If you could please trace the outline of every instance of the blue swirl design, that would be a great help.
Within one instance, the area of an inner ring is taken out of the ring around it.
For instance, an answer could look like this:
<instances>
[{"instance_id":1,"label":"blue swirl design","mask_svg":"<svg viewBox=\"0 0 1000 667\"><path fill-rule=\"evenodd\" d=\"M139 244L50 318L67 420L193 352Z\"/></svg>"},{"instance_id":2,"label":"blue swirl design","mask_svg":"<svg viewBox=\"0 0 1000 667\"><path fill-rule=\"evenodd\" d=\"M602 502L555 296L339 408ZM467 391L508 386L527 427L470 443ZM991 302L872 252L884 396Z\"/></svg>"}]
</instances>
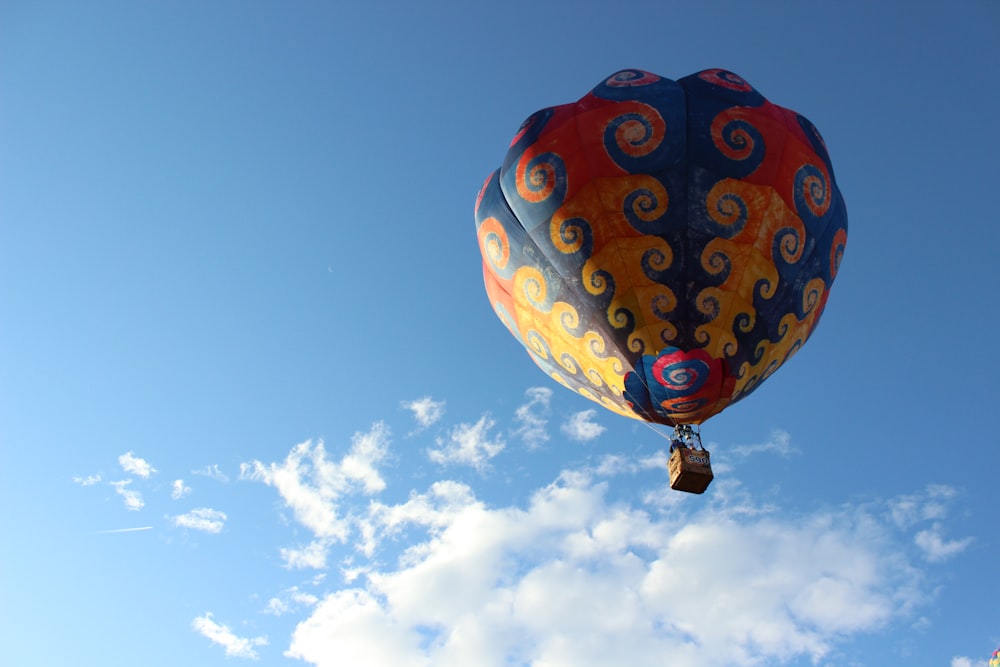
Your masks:
<instances>
[{"instance_id":1,"label":"blue swirl design","mask_svg":"<svg viewBox=\"0 0 1000 667\"><path fill-rule=\"evenodd\" d=\"M525 339L523 343L528 350L532 355L536 363L543 368L551 369L556 366L553 359L550 347L544 336L536 330L532 328L525 332Z\"/></svg>"},{"instance_id":2,"label":"blue swirl design","mask_svg":"<svg viewBox=\"0 0 1000 667\"><path fill-rule=\"evenodd\" d=\"M603 140L605 148L613 160L624 168L628 168L625 163L632 161L637 157L648 153L650 149L656 146L646 146L657 137L652 122L644 115L635 112L631 112L617 116L605 127ZM641 134L631 133L626 133L621 138L625 145L619 142L619 131L627 124L631 124L635 128L641 128Z\"/></svg>"},{"instance_id":3,"label":"blue swirl design","mask_svg":"<svg viewBox=\"0 0 1000 667\"><path fill-rule=\"evenodd\" d=\"M636 318L633 312L625 307L621 307L616 309L609 314L608 322L621 333L617 334L619 338L626 336L634 331Z\"/></svg>"},{"instance_id":4,"label":"blue swirl design","mask_svg":"<svg viewBox=\"0 0 1000 667\"><path fill-rule=\"evenodd\" d=\"M705 206L709 213L709 230L713 235L727 239L733 238L742 232L749 218L749 210L747 204L740 195L733 192L728 192L718 197L714 206L706 199Z\"/></svg>"},{"instance_id":5,"label":"blue swirl design","mask_svg":"<svg viewBox=\"0 0 1000 667\"><path fill-rule=\"evenodd\" d=\"M574 376L580 376L582 369L578 361L569 352L565 352L559 356L559 367L565 372L570 372Z\"/></svg>"},{"instance_id":6,"label":"blue swirl design","mask_svg":"<svg viewBox=\"0 0 1000 667\"><path fill-rule=\"evenodd\" d=\"M602 143L607 154L616 165L632 174L653 173L667 167L672 162L676 162L679 157L670 155L672 150L676 151L676 137L668 137L669 128L657 109L648 105L644 113L630 112L619 114L605 126Z\"/></svg>"},{"instance_id":7,"label":"blue swirl design","mask_svg":"<svg viewBox=\"0 0 1000 667\"><path fill-rule=\"evenodd\" d=\"M733 320L733 325L732 329L734 334L738 336L751 330L754 319L750 313L742 312L736 315Z\"/></svg>"},{"instance_id":8,"label":"blue swirl design","mask_svg":"<svg viewBox=\"0 0 1000 667\"><path fill-rule=\"evenodd\" d=\"M641 258L641 266L643 274L652 281L658 283L665 285L669 285L670 277L677 271L672 271L670 266L667 265L667 256L660 247L653 247L646 251Z\"/></svg>"},{"instance_id":9,"label":"blue swirl design","mask_svg":"<svg viewBox=\"0 0 1000 667\"><path fill-rule=\"evenodd\" d=\"M677 299L671 294L657 294L652 300L650 304L650 309L656 318L663 320L669 320L673 312L677 306Z\"/></svg>"},{"instance_id":10,"label":"blue swirl design","mask_svg":"<svg viewBox=\"0 0 1000 667\"><path fill-rule=\"evenodd\" d=\"M804 239L795 227L783 227L777 231L772 241L771 256L775 267L783 281L793 282L798 277L809 273L809 268L816 243L816 239L808 233ZM766 290L762 289L760 293L766 298L770 297L773 287L768 283Z\"/></svg>"},{"instance_id":11,"label":"blue swirl design","mask_svg":"<svg viewBox=\"0 0 1000 667\"><path fill-rule=\"evenodd\" d=\"M725 282L728 278L732 270L732 261L728 255L720 251L714 251L706 257L703 254L703 265L706 271L704 285L719 285Z\"/></svg>"},{"instance_id":12,"label":"blue swirl design","mask_svg":"<svg viewBox=\"0 0 1000 667\"><path fill-rule=\"evenodd\" d=\"M585 258L592 256L594 239L593 231L589 222L582 217L573 217L562 221L558 229L560 243L566 246L577 247L572 253L567 253L561 250L564 254L572 254Z\"/></svg>"},{"instance_id":13,"label":"blue swirl design","mask_svg":"<svg viewBox=\"0 0 1000 667\"><path fill-rule=\"evenodd\" d=\"M706 316L706 321L713 321L719 316L720 310L720 304L716 297L708 295L700 295L698 301L698 310ZM707 339L699 340L700 343L708 343Z\"/></svg>"},{"instance_id":14,"label":"blue swirl design","mask_svg":"<svg viewBox=\"0 0 1000 667\"><path fill-rule=\"evenodd\" d=\"M721 129L721 136L722 146L716 146L721 153L731 164L727 171L729 176L740 178L750 175L762 164L766 151L766 141L760 130L744 119L735 118L728 121Z\"/></svg>"},{"instance_id":15,"label":"blue swirl design","mask_svg":"<svg viewBox=\"0 0 1000 667\"><path fill-rule=\"evenodd\" d=\"M709 366L703 361L696 359L688 359L681 362L674 362L663 367L656 378L669 398L681 398L698 392L704 384L710 372Z\"/></svg>"},{"instance_id":16,"label":"blue swirl design","mask_svg":"<svg viewBox=\"0 0 1000 667\"><path fill-rule=\"evenodd\" d=\"M537 155L528 161L519 182L518 193L527 200L537 203L554 196L561 201L566 189L566 182L567 176L564 163L561 157L554 153L549 152Z\"/></svg>"},{"instance_id":17,"label":"blue swirl design","mask_svg":"<svg viewBox=\"0 0 1000 667\"><path fill-rule=\"evenodd\" d=\"M809 229L814 232L830 206L830 187L822 170L811 164L805 164L796 173L794 178L793 195L797 213Z\"/></svg>"},{"instance_id":18,"label":"blue swirl design","mask_svg":"<svg viewBox=\"0 0 1000 667\"><path fill-rule=\"evenodd\" d=\"M592 289L591 293L595 295L599 295L607 293L613 294L615 291L615 280L613 274L606 270L600 269L592 272L589 278L589 283Z\"/></svg>"},{"instance_id":19,"label":"blue swirl design","mask_svg":"<svg viewBox=\"0 0 1000 667\"><path fill-rule=\"evenodd\" d=\"M530 233L535 228L546 224L551 217L564 202L567 188L567 176L563 160L557 155L551 152L537 155L523 163L515 162L511 168L506 167L501 170L500 183L503 194L512 211L522 227Z\"/></svg>"},{"instance_id":20,"label":"blue swirl design","mask_svg":"<svg viewBox=\"0 0 1000 667\"><path fill-rule=\"evenodd\" d=\"M647 188L639 188L629 193L624 200L623 212L630 225L640 233L654 233L658 229L660 220L666 212L667 206L662 206L655 192ZM656 213L659 209L659 214L654 217L650 215Z\"/></svg>"},{"instance_id":21,"label":"blue swirl design","mask_svg":"<svg viewBox=\"0 0 1000 667\"><path fill-rule=\"evenodd\" d=\"M488 252L484 253L492 269L497 273L501 275L508 273L512 275L513 271L507 271L510 264L509 259L506 266L502 266L498 262L506 253L509 257L509 248L504 248L506 235L502 235L496 231L491 231L486 234L484 239Z\"/></svg>"}]
</instances>

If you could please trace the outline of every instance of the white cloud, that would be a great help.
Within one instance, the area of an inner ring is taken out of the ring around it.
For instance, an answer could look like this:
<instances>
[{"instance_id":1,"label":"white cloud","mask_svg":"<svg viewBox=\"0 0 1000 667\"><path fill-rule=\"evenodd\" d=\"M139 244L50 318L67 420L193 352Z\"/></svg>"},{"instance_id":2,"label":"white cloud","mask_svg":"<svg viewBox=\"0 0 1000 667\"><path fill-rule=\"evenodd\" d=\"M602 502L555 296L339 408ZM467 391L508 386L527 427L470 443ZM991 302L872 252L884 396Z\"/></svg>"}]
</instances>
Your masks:
<instances>
[{"instance_id":1,"label":"white cloud","mask_svg":"<svg viewBox=\"0 0 1000 667\"><path fill-rule=\"evenodd\" d=\"M279 616L299 609L303 607L313 607L319 600L315 595L301 590L296 585L283 591L277 596L270 598L264 612Z\"/></svg>"},{"instance_id":2,"label":"white cloud","mask_svg":"<svg viewBox=\"0 0 1000 667\"><path fill-rule=\"evenodd\" d=\"M500 437L490 439L489 432L495 424L489 417L483 416L474 424L462 423L452 429L446 439L439 438L436 440L437 448L428 450L428 455L431 460L442 465L453 463L468 465L481 472L485 469L489 461L505 448L505 444Z\"/></svg>"},{"instance_id":3,"label":"white cloud","mask_svg":"<svg viewBox=\"0 0 1000 667\"><path fill-rule=\"evenodd\" d=\"M126 508L132 511L136 511L141 510L144 506L144 502L141 493L132 489L127 488L132 482L131 478L127 480L108 482L122 498Z\"/></svg>"},{"instance_id":4,"label":"white cloud","mask_svg":"<svg viewBox=\"0 0 1000 667\"><path fill-rule=\"evenodd\" d=\"M350 589L327 596L308 619L297 626L287 656L322 665L364 665L368 667L429 667L433 664L421 651L422 640L418 630L395 623L380 602L363 590ZM483 662L477 664L486 665L491 663Z\"/></svg>"},{"instance_id":5,"label":"white cloud","mask_svg":"<svg viewBox=\"0 0 1000 667\"><path fill-rule=\"evenodd\" d=\"M780 508L757 507L737 485L721 495L711 491L692 514L669 504L659 508L608 501L609 482L580 471L563 473L558 481L538 491L526 508L486 506L466 484L442 480L400 504L370 503L367 533L356 536L370 546L406 533L411 541L393 565L373 563L348 587L328 593L296 629L286 655L318 665L364 664L372 667L530 664L549 667L605 667L610 664L692 666L710 664L769 664L801 658L819 661L843 638L884 627L924 600L922 573L908 560L908 536L897 532L883 505L860 505L808 514L781 512Z\"/></svg>"},{"instance_id":6,"label":"white cloud","mask_svg":"<svg viewBox=\"0 0 1000 667\"><path fill-rule=\"evenodd\" d=\"M90 475L86 477L76 476L73 477L73 481L78 484L82 486L91 486L96 484L100 482L102 478L100 474Z\"/></svg>"},{"instance_id":7,"label":"white cloud","mask_svg":"<svg viewBox=\"0 0 1000 667\"><path fill-rule=\"evenodd\" d=\"M318 539L300 548L280 548L280 555L288 569L325 569L327 565L327 553L332 544L331 540Z\"/></svg>"},{"instance_id":8,"label":"white cloud","mask_svg":"<svg viewBox=\"0 0 1000 667\"><path fill-rule=\"evenodd\" d=\"M941 562L950 558L963 551L972 542L972 538L965 538L957 540L946 540L941 536L942 525L936 522L929 529L921 530L914 536L914 542L923 552L929 562Z\"/></svg>"},{"instance_id":9,"label":"white cloud","mask_svg":"<svg viewBox=\"0 0 1000 667\"><path fill-rule=\"evenodd\" d=\"M959 495L956 489L946 485L933 484L927 486L922 494L913 494L901 496L892 500L889 505L892 521L901 528L907 528L926 520L939 520L946 517L948 504Z\"/></svg>"},{"instance_id":10,"label":"white cloud","mask_svg":"<svg viewBox=\"0 0 1000 667\"><path fill-rule=\"evenodd\" d=\"M979 660L973 659L963 656L955 656L950 663L950 667L988 667L988 660Z\"/></svg>"},{"instance_id":11,"label":"white cloud","mask_svg":"<svg viewBox=\"0 0 1000 667\"><path fill-rule=\"evenodd\" d=\"M774 453L783 457L787 457L798 451L791 443L791 436L788 432L781 430L776 430L771 433L769 440L763 443L759 443L750 445L738 445L727 450L727 452L736 456L745 457L760 453Z\"/></svg>"},{"instance_id":12,"label":"white cloud","mask_svg":"<svg viewBox=\"0 0 1000 667\"><path fill-rule=\"evenodd\" d=\"M429 396L424 397L413 401L402 401L400 406L411 411L420 428L425 428L437 422L443 416L445 403L444 401L435 401Z\"/></svg>"},{"instance_id":13,"label":"white cloud","mask_svg":"<svg viewBox=\"0 0 1000 667\"><path fill-rule=\"evenodd\" d=\"M172 483L171 498L175 500L178 500L190 494L192 490L191 487L185 485L182 479L177 479Z\"/></svg>"},{"instance_id":14,"label":"white cloud","mask_svg":"<svg viewBox=\"0 0 1000 667\"><path fill-rule=\"evenodd\" d=\"M596 410L589 409L573 414L561 427L561 431L570 438L577 441L587 441L592 440L600 436L607 429L603 426L593 421L597 414Z\"/></svg>"},{"instance_id":15,"label":"white cloud","mask_svg":"<svg viewBox=\"0 0 1000 667\"><path fill-rule=\"evenodd\" d=\"M358 433L353 436L351 449L338 461L331 461L322 442L305 441L294 447L283 462L267 464L257 461L241 464L241 479L262 482L277 489L287 507L291 509L296 520L311 531L318 538L305 547L282 549L282 557L288 568L326 567L326 552L333 543L346 541L353 518L340 510L340 500L345 495L359 492L369 495L382 491L386 485L377 467L386 457L390 440L389 428L380 422L373 425L369 433Z\"/></svg>"},{"instance_id":16,"label":"white cloud","mask_svg":"<svg viewBox=\"0 0 1000 667\"><path fill-rule=\"evenodd\" d=\"M217 464L212 464L200 469L192 470L192 474L208 477L217 481L224 483L229 482L229 477L221 469Z\"/></svg>"},{"instance_id":17,"label":"white cloud","mask_svg":"<svg viewBox=\"0 0 1000 667\"><path fill-rule=\"evenodd\" d=\"M131 450L119 456L117 460L124 471L138 476L147 479L157 471L153 466L143 459L135 456Z\"/></svg>"},{"instance_id":18,"label":"white cloud","mask_svg":"<svg viewBox=\"0 0 1000 667\"><path fill-rule=\"evenodd\" d=\"M233 633L228 626L219 624L212 620L212 614L208 611L204 616L196 617L192 623L192 628L207 638L213 643L223 647L227 657L235 657L253 659L260 658L254 647L267 645L267 637L246 638L240 637Z\"/></svg>"},{"instance_id":19,"label":"white cloud","mask_svg":"<svg viewBox=\"0 0 1000 667\"><path fill-rule=\"evenodd\" d=\"M542 387L535 387L527 390L526 395L528 402L518 407L515 412L515 420L519 425L515 430L515 434L522 438L529 447L537 447L549 439L547 428L547 420L545 416L548 412L551 399L553 393L551 389Z\"/></svg>"},{"instance_id":20,"label":"white cloud","mask_svg":"<svg viewBox=\"0 0 1000 667\"><path fill-rule=\"evenodd\" d=\"M972 543L972 538L948 540L943 537L944 526L943 520L947 518L949 505L959 496L958 490L951 486L936 484L931 484L926 487L923 493L903 495L888 501L887 518L899 529L909 529L925 522L932 522L930 526L919 531L913 536L913 541L928 561L933 563L942 562L964 551Z\"/></svg>"},{"instance_id":21,"label":"white cloud","mask_svg":"<svg viewBox=\"0 0 1000 667\"><path fill-rule=\"evenodd\" d=\"M224 512L208 508L196 508L187 513L173 517L173 522L175 526L197 530L214 534L218 534L223 529L227 516Z\"/></svg>"}]
</instances>

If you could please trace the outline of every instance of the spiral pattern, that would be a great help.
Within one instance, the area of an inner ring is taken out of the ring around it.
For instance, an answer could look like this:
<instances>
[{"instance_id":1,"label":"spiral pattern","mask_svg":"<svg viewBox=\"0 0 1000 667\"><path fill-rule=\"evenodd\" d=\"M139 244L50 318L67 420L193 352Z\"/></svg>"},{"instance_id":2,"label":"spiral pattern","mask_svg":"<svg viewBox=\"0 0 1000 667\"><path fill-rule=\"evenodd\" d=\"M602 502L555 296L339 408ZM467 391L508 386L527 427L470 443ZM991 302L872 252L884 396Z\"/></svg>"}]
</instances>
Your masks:
<instances>
[{"instance_id":1,"label":"spiral pattern","mask_svg":"<svg viewBox=\"0 0 1000 667\"><path fill-rule=\"evenodd\" d=\"M668 288L662 293L656 294L650 302L650 310L657 319L664 320L668 320L677 305L677 299L673 292ZM672 327L676 336L676 329Z\"/></svg>"},{"instance_id":2,"label":"spiral pattern","mask_svg":"<svg viewBox=\"0 0 1000 667\"><path fill-rule=\"evenodd\" d=\"M820 303L826 290L826 286L824 282L821 278L813 278L805 287L803 292L802 307L802 311L805 315L809 314L818 303Z\"/></svg>"},{"instance_id":3,"label":"spiral pattern","mask_svg":"<svg viewBox=\"0 0 1000 667\"><path fill-rule=\"evenodd\" d=\"M708 195L706 202L706 209L711 219L716 225L712 231L723 238L732 238L742 231L749 217L749 208L746 201L737 193L728 191L725 183L719 183L720 187L714 188Z\"/></svg>"},{"instance_id":4,"label":"spiral pattern","mask_svg":"<svg viewBox=\"0 0 1000 667\"><path fill-rule=\"evenodd\" d=\"M557 231L553 236L554 247L563 254L572 254L582 252L588 256L593 243L592 228L588 221L578 216L559 222Z\"/></svg>"},{"instance_id":5,"label":"spiral pattern","mask_svg":"<svg viewBox=\"0 0 1000 667\"><path fill-rule=\"evenodd\" d=\"M481 251L483 256L497 273L504 273L510 259L510 249L505 228L496 218L489 217L482 224L479 231Z\"/></svg>"},{"instance_id":6,"label":"spiral pattern","mask_svg":"<svg viewBox=\"0 0 1000 667\"><path fill-rule=\"evenodd\" d=\"M731 270L732 266L730 257L723 252L717 251L713 252L706 252L702 257L702 265L708 275L717 276L723 280L728 276Z\"/></svg>"},{"instance_id":7,"label":"spiral pattern","mask_svg":"<svg viewBox=\"0 0 1000 667\"><path fill-rule=\"evenodd\" d=\"M669 197L665 189L659 188L655 191L649 188L639 188L629 193L625 198L623 211L630 224L639 231L643 231L643 224L656 221L665 213L668 207Z\"/></svg>"},{"instance_id":8,"label":"spiral pattern","mask_svg":"<svg viewBox=\"0 0 1000 667\"><path fill-rule=\"evenodd\" d=\"M549 302L547 285L544 274L535 268L527 270L523 268L517 272L517 295L534 309L544 312L550 312L552 304Z\"/></svg>"},{"instance_id":9,"label":"spiral pattern","mask_svg":"<svg viewBox=\"0 0 1000 667\"><path fill-rule=\"evenodd\" d=\"M778 231L775 237L775 246L780 257L786 264L793 264L799 261L802 256L803 246L801 234L800 230L793 227L784 227Z\"/></svg>"},{"instance_id":10,"label":"spiral pattern","mask_svg":"<svg viewBox=\"0 0 1000 667\"><path fill-rule=\"evenodd\" d=\"M594 296L598 296L609 292L613 293L614 289L614 278L610 272L602 270L595 270L590 274L586 283L586 291Z\"/></svg>"},{"instance_id":11,"label":"spiral pattern","mask_svg":"<svg viewBox=\"0 0 1000 667\"><path fill-rule=\"evenodd\" d=\"M660 246L651 248L642 255L641 265L644 275L656 280L661 277L663 272L672 264L673 257L669 247L664 248Z\"/></svg>"},{"instance_id":12,"label":"spiral pattern","mask_svg":"<svg viewBox=\"0 0 1000 667\"><path fill-rule=\"evenodd\" d=\"M555 309L561 326L566 333L573 333L580 326L580 316L577 310L564 304L560 304L558 308Z\"/></svg>"},{"instance_id":13,"label":"spiral pattern","mask_svg":"<svg viewBox=\"0 0 1000 667\"><path fill-rule=\"evenodd\" d=\"M811 164L806 164L801 167L795 175L794 192L796 207L799 214L811 218L819 218L825 215L830 206L831 198L827 177L819 167Z\"/></svg>"},{"instance_id":14,"label":"spiral pattern","mask_svg":"<svg viewBox=\"0 0 1000 667\"><path fill-rule=\"evenodd\" d=\"M766 149L763 134L740 114L721 113L712 123L711 134L715 146L726 158L736 161L745 161L753 158L758 164Z\"/></svg>"},{"instance_id":15,"label":"spiral pattern","mask_svg":"<svg viewBox=\"0 0 1000 667\"><path fill-rule=\"evenodd\" d=\"M542 360L546 360L551 359L552 355L549 345L545 335L535 329L530 329L522 336L527 349Z\"/></svg>"},{"instance_id":16,"label":"spiral pattern","mask_svg":"<svg viewBox=\"0 0 1000 667\"><path fill-rule=\"evenodd\" d=\"M658 362L654 367L656 380L669 391L681 394L693 393L703 385L709 372L708 365L699 360L687 360L679 362L665 363Z\"/></svg>"},{"instance_id":17,"label":"spiral pattern","mask_svg":"<svg viewBox=\"0 0 1000 667\"><path fill-rule=\"evenodd\" d=\"M662 118L649 116L634 112L630 112L614 118L608 125L605 131L605 144L612 144L622 153L631 157L641 157L649 154L659 146L664 136L662 129Z\"/></svg>"},{"instance_id":18,"label":"spiral pattern","mask_svg":"<svg viewBox=\"0 0 1000 667\"><path fill-rule=\"evenodd\" d=\"M664 140L667 136L667 126L665 120L658 110L651 106L643 104L622 104L627 108L608 118L603 130L603 144L606 155L620 168L632 173L643 173L645 165L651 165L664 147Z\"/></svg>"},{"instance_id":19,"label":"spiral pattern","mask_svg":"<svg viewBox=\"0 0 1000 667\"><path fill-rule=\"evenodd\" d=\"M518 195L525 200L532 203L540 203L552 196L558 190L563 189L565 180L565 167L561 158L553 153L544 153L527 160L521 160L518 164L516 176L517 190Z\"/></svg>"},{"instance_id":20,"label":"spiral pattern","mask_svg":"<svg viewBox=\"0 0 1000 667\"><path fill-rule=\"evenodd\" d=\"M729 71L716 68L703 71L698 74L698 77L707 82L731 90L742 92L754 92L753 87L741 77Z\"/></svg>"}]
</instances>

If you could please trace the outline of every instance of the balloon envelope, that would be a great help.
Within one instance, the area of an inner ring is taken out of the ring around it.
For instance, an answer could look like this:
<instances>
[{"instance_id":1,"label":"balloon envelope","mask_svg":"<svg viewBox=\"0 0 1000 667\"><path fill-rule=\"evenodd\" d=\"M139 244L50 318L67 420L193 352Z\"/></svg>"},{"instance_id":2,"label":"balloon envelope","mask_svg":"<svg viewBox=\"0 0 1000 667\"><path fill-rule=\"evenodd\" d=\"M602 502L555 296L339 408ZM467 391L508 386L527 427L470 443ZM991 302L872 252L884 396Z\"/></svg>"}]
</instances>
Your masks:
<instances>
[{"instance_id":1,"label":"balloon envelope","mask_svg":"<svg viewBox=\"0 0 1000 667\"><path fill-rule=\"evenodd\" d=\"M824 143L814 126L799 114L771 103L736 74L715 68L675 81L636 69L614 73L576 103L542 109L528 118L514 137L502 166L486 180L476 204L476 221L487 293L497 315L540 367L555 380L617 413L665 424L700 423L752 392L807 341L822 314L847 241L846 211Z\"/></svg>"}]
</instances>

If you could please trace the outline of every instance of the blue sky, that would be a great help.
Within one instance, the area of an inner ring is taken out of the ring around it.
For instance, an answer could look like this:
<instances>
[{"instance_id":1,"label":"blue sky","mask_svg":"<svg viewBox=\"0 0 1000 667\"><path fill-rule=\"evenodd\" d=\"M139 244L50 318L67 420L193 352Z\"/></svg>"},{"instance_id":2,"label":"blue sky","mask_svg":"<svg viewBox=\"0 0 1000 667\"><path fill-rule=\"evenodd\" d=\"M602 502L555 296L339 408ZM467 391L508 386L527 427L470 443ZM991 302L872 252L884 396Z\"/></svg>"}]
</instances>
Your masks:
<instances>
[{"instance_id":1,"label":"blue sky","mask_svg":"<svg viewBox=\"0 0 1000 667\"><path fill-rule=\"evenodd\" d=\"M0 497L0 660L5 664L159 665L237 663L341 665L661 665L982 666L1000 641L996 406L997 260L995 165L1000 13L996 3L962 0L950 3L540 2L533 3L5 2L0 7ZM718 477L704 497L667 491L661 435L561 389L541 374L493 315L483 290L472 212L475 195L524 118L540 107L576 100L610 73L635 66L675 79L711 66L735 70L774 102L806 114L824 134L850 216L850 241L822 323L806 347L758 391L703 426Z\"/></svg>"}]
</instances>

